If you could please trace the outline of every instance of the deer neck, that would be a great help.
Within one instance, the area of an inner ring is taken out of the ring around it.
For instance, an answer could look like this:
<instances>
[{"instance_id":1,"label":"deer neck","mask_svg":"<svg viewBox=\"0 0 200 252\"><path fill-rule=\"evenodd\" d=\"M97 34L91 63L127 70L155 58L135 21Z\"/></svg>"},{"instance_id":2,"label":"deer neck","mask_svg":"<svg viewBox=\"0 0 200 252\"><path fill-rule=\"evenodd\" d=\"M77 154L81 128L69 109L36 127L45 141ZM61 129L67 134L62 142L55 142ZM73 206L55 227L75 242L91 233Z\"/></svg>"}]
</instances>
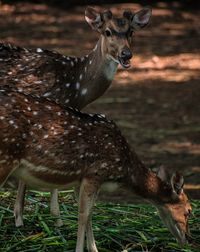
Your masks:
<instances>
[{"instance_id":1,"label":"deer neck","mask_svg":"<svg viewBox=\"0 0 200 252\"><path fill-rule=\"evenodd\" d=\"M69 106L76 108L81 109L99 97L107 90L111 83L113 79L117 69L118 63L109 57L106 50L105 41L102 35L95 47L90 54L80 58L66 57L66 61L63 61L64 65L61 72L60 76L56 81L55 85L49 90L42 95L45 97L47 97L55 101L60 104L68 107ZM60 67L60 61L59 63L59 69Z\"/></svg>"},{"instance_id":2,"label":"deer neck","mask_svg":"<svg viewBox=\"0 0 200 252\"><path fill-rule=\"evenodd\" d=\"M88 56L88 62L86 62L86 64L89 62L88 70L85 75L97 81L99 85L102 80L107 82L105 84L101 82L101 86L105 86L107 89L107 85L111 83L113 79L117 69L118 63L109 57L106 46L105 45L105 40L102 34L98 42L95 47L92 51Z\"/></svg>"},{"instance_id":3,"label":"deer neck","mask_svg":"<svg viewBox=\"0 0 200 252\"><path fill-rule=\"evenodd\" d=\"M119 159L123 160L123 168L121 171L122 175L120 179L117 179L109 181L105 181L99 194L100 200L104 200L108 201L132 203L135 202L136 197L140 201L146 201L151 203L155 205L165 201L165 197L169 197L169 188L165 186L166 184L153 172L149 169L143 164L135 153L135 152L131 151L125 139L120 138L116 141L123 146L123 150L119 155ZM112 165L115 161L113 160Z\"/></svg>"},{"instance_id":4,"label":"deer neck","mask_svg":"<svg viewBox=\"0 0 200 252\"><path fill-rule=\"evenodd\" d=\"M144 165L139 159L136 155L135 153L131 153L132 157L131 162L131 167L133 167L129 170L129 174L130 182L129 186L133 188L134 192L145 200L149 201L154 204L160 203L161 201L165 201L165 197L166 197L170 194L169 188L165 186L165 182L164 182L153 172Z\"/></svg>"},{"instance_id":5,"label":"deer neck","mask_svg":"<svg viewBox=\"0 0 200 252\"><path fill-rule=\"evenodd\" d=\"M80 71L80 74L76 74L79 79L78 81L79 85L79 89L76 93L77 98L74 103L68 105L74 106L80 109L82 108L99 97L107 90L111 83L113 79L117 69L118 63L113 60L109 58L105 48L105 42L103 36L101 36L98 42L95 47L90 54L80 59L80 65L76 67L78 67L78 71ZM81 76L81 81L80 79Z\"/></svg>"},{"instance_id":6,"label":"deer neck","mask_svg":"<svg viewBox=\"0 0 200 252\"><path fill-rule=\"evenodd\" d=\"M140 202L152 203L156 205L161 202L160 201L162 192L160 192L160 183L159 179L155 176L153 172L150 171L145 169L146 170L142 170L142 174L133 172L135 173L133 175L132 171L128 176L125 177L126 181L112 182L107 182L102 185L102 188L99 194L99 199L103 201L108 201L124 203L131 203Z\"/></svg>"}]
</instances>

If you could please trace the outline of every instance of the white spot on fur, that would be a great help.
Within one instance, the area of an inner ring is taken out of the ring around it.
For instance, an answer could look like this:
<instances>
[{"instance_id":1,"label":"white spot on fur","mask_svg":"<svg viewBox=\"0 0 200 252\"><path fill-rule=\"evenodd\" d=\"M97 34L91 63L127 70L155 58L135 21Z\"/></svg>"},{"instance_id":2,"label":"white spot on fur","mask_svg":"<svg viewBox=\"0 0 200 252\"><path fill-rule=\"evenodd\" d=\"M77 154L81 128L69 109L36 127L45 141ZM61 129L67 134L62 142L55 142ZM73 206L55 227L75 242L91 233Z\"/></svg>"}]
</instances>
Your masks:
<instances>
[{"instance_id":1,"label":"white spot on fur","mask_svg":"<svg viewBox=\"0 0 200 252\"><path fill-rule=\"evenodd\" d=\"M36 51L38 53L40 53L44 51L40 48L37 48Z\"/></svg>"},{"instance_id":2,"label":"white spot on fur","mask_svg":"<svg viewBox=\"0 0 200 252\"><path fill-rule=\"evenodd\" d=\"M81 95L85 95L87 92L88 91L87 88L83 88L81 91Z\"/></svg>"},{"instance_id":3,"label":"white spot on fur","mask_svg":"<svg viewBox=\"0 0 200 252\"><path fill-rule=\"evenodd\" d=\"M9 120L9 124L13 125L14 123L14 121L13 120Z\"/></svg>"},{"instance_id":4,"label":"white spot on fur","mask_svg":"<svg viewBox=\"0 0 200 252\"><path fill-rule=\"evenodd\" d=\"M51 94L51 92L48 92L43 95L45 97L49 97Z\"/></svg>"},{"instance_id":5,"label":"white spot on fur","mask_svg":"<svg viewBox=\"0 0 200 252\"><path fill-rule=\"evenodd\" d=\"M78 81L76 84L76 89L79 89L80 87L80 83Z\"/></svg>"},{"instance_id":6,"label":"white spot on fur","mask_svg":"<svg viewBox=\"0 0 200 252\"><path fill-rule=\"evenodd\" d=\"M122 171L122 167L120 167L122 166L118 167L118 171Z\"/></svg>"},{"instance_id":7,"label":"white spot on fur","mask_svg":"<svg viewBox=\"0 0 200 252\"><path fill-rule=\"evenodd\" d=\"M100 167L103 168L107 167L109 165L105 162L103 163L102 163Z\"/></svg>"}]
</instances>

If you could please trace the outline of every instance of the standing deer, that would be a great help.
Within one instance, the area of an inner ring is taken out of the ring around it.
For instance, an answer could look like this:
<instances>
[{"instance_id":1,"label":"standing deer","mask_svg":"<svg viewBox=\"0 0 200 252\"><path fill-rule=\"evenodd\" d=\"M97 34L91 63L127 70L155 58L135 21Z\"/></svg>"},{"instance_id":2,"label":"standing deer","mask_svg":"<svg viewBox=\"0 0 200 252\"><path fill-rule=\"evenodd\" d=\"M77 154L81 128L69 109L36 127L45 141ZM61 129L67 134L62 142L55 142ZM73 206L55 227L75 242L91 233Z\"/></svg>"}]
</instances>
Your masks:
<instances>
[{"instance_id":1,"label":"standing deer","mask_svg":"<svg viewBox=\"0 0 200 252\"><path fill-rule=\"evenodd\" d=\"M175 173L171 178L170 183L146 168L129 146L116 125L100 115L88 115L72 109L63 109L58 105L45 99L37 98L17 92L10 91L3 89L0 93L0 183L2 186L8 177L13 176L23 181L29 186L40 190L61 189L75 186L79 188L79 206L78 229L76 252L84 252L84 246L85 232L87 237L87 245L88 251L97 252L92 227L92 208L98 194L110 200L118 198L119 202L126 201L132 201L135 193L157 207L161 218L176 239L182 244L187 243L188 225L188 217L191 211L191 207L187 197L183 191L183 178Z\"/></svg>"},{"instance_id":2,"label":"standing deer","mask_svg":"<svg viewBox=\"0 0 200 252\"><path fill-rule=\"evenodd\" d=\"M149 22L151 15L151 8L145 8L135 13L128 11L123 11L123 17L119 18L114 17L111 11L100 12L88 6L85 13L86 20L93 29L100 33L100 38L94 49L87 55L81 58L71 57L65 56L55 52L38 48L35 50L31 50L10 45L0 44L0 86L8 86L20 91L40 97L45 97L58 103L63 107L70 106L76 108L81 109L96 99L104 93L110 85L119 64L125 68L129 68L132 55L134 35L135 31L145 27ZM24 202L25 190L25 184L20 181L18 189L18 194L14 210L16 226L23 226L22 214ZM51 195L51 205L50 203L51 212L54 216L59 217L58 193L55 189ZM56 225L61 226L63 221L57 217Z\"/></svg>"}]
</instances>

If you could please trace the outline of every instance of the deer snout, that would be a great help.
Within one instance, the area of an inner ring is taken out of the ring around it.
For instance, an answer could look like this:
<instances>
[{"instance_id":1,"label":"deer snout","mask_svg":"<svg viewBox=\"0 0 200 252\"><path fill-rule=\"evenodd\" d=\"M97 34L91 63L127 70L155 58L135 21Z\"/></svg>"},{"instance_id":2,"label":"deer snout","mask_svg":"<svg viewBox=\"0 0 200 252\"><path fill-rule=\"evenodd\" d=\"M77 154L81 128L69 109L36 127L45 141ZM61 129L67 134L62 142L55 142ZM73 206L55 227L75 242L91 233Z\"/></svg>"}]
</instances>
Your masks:
<instances>
[{"instance_id":1,"label":"deer snout","mask_svg":"<svg viewBox=\"0 0 200 252\"><path fill-rule=\"evenodd\" d=\"M127 68L131 67L130 66L130 59L131 59L133 55L131 51L128 47L124 47L121 52L119 56L119 61L122 66L122 67Z\"/></svg>"},{"instance_id":2,"label":"deer snout","mask_svg":"<svg viewBox=\"0 0 200 252\"><path fill-rule=\"evenodd\" d=\"M128 47L127 47L123 49L121 53L121 57L125 60L127 60L131 59L133 55L131 51Z\"/></svg>"}]
</instances>

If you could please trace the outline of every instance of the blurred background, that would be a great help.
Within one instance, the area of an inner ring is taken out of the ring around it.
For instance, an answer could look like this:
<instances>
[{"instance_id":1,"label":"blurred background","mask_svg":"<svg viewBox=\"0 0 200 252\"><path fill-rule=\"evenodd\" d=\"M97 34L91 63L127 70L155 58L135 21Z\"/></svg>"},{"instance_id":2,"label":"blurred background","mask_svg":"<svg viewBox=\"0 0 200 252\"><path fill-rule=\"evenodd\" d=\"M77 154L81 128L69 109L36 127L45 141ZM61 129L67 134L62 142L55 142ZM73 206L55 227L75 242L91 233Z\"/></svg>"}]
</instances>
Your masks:
<instances>
[{"instance_id":1,"label":"blurred background","mask_svg":"<svg viewBox=\"0 0 200 252\"><path fill-rule=\"evenodd\" d=\"M132 67L128 70L119 69L111 87L103 96L85 109L85 111L104 113L109 117L115 120L133 147L147 165L154 169L163 166L170 170L180 170L185 176L186 183L185 187L193 198L200 198L200 70L200 14L199 1L103 1L60 0L40 1L15 1L0 1L0 42L7 42L30 48L39 47L56 50L63 54L81 56L87 54L95 45L99 36L96 32L92 31L84 19L85 5L97 5L104 9L111 9L115 15L120 15L124 9L137 10L148 4L153 7L153 16L149 26L135 35L135 44L132 62Z\"/></svg>"}]
</instances>

